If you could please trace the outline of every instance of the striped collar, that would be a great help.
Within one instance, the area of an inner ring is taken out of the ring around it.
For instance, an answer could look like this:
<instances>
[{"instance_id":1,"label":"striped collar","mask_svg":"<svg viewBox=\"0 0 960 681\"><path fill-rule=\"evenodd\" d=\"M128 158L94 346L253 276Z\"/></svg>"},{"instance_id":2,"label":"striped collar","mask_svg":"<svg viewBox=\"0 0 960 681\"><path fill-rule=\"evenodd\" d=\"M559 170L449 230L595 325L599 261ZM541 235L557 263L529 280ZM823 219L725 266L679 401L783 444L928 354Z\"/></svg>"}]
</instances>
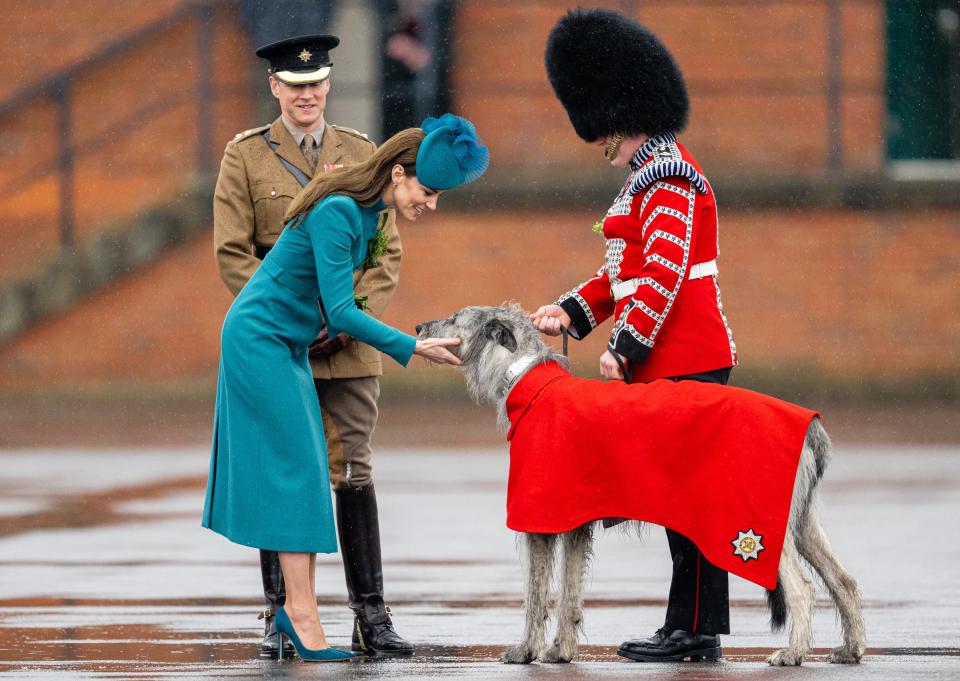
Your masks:
<instances>
[{"instance_id":1,"label":"striped collar","mask_svg":"<svg viewBox=\"0 0 960 681\"><path fill-rule=\"evenodd\" d=\"M630 160L630 166L633 171L639 170L651 157L655 149L666 144L671 144L676 142L676 135L670 131L650 138L645 142L641 146Z\"/></svg>"}]
</instances>

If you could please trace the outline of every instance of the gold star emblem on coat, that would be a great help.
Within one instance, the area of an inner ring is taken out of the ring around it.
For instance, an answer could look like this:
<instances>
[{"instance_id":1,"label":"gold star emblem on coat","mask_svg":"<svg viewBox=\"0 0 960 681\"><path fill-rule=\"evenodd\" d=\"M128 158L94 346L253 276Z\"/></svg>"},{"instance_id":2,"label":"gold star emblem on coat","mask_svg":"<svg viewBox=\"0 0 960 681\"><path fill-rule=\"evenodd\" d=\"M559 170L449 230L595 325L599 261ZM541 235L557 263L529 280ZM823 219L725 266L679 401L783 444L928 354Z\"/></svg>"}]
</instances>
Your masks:
<instances>
[{"instance_id":1,"label":"gold star emblem on coat","mask_svg":"<svg viewBox=\"0 0 960 681\"><path fill-rule=\"evenodd\" d=\"M734 555L740 556L746 563L749 559L759 560L759 554L765 547L761 544L762 535L755 534L752 528L745 532L738 530L738 537L731 542L734 547Z\"/></svg>"},{"instance_id":2,"label":"gold star emblem on coat","mask_svg":"<svg viewBox=\"0 0 960 681\"><path fill-rule=\"evenodd\" d=\"M301 61L305 63L309 61L312 56L312 53L305 49L300 52L298 56Z\"/></svg>"}]
</instances>

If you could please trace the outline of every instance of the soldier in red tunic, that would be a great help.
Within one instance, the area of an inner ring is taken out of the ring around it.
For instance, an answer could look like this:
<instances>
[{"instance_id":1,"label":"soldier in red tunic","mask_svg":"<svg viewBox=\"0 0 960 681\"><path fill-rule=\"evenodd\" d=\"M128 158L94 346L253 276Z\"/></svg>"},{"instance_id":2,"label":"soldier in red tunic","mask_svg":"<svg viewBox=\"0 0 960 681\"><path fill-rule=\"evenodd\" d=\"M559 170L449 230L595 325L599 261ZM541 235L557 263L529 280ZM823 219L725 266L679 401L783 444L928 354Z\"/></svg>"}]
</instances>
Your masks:
<instances>
[{"instance_id":1,"label":"soldier in red tunic","mask_svg":"<svg viewBox=\"0 0 960 681\"><path fill-rule=\"evenodd\" d=\"M675 139L688 120L689 104L683 77L668 50L648 29L616 11L596 9L571 11L557 22L547 40L546 61L549 79L580 138L602 146L606 158L614 167L629 167L631 173L601 223L607 255L595 275L532 315L535 327L553 336L566 326L573 337L580 340L610 316L615 320L607 348L599 363L604 378L648 382L660 378L726 383L737 360L734 342L721 305L717 266L718 246L717 217L714 193L693 156ZM650 638L623 642L617 654L640 661L664 661L720 658L719 634L729 633L728 575L704 559L696 545L680 534L667 530L674 565L665 625Z\"/></svg>"}]
</instances>

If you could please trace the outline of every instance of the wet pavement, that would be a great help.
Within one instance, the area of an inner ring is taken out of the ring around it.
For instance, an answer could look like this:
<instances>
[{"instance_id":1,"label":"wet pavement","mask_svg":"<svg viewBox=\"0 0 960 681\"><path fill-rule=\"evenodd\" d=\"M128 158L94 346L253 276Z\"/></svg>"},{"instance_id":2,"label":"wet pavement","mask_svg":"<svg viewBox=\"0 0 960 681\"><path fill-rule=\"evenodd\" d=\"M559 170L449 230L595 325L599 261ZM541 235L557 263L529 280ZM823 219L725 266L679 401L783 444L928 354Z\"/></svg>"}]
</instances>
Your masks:
<instances>
[{"instance_id":1,"label":"wet pavement","mask_svg":"<svg viewBox=\"0 0 960 681\"><path fill-rule=\"evenodd\" d=\"M574 664L509 667L497 663L498 652L522 633L521 578L513 534L504 527L507 448L380 449L375 457L388 595L398 630L418 645L413 659L359 659L335 666L258 660L259 569L255 551L231 543L199 526L208 456L204 446L167 449L0 449L0 677L80 679L265 678L662 679L911 679L960 679L960 531L960 447L840 447L823 485L824 521L838 555L862 586L869 647L862 666L829 666L824 655L839 639L839 626L821 590L814 624L815 650L803 668L771 669L762 660L786 641L783 634L770 634L762 589L731 577L732 635L723 637L724 661L717 663L648 665L617 659L614 649L625 638L650 635L662 622L670 572L664 532L653 526L641 540L611 529L598 540L586 595L585 641ZM318 597L328 636L334 645L349 646L351 619L344 603L342 568L337 555L318 557Z\"/></svg>"}]
</instances>

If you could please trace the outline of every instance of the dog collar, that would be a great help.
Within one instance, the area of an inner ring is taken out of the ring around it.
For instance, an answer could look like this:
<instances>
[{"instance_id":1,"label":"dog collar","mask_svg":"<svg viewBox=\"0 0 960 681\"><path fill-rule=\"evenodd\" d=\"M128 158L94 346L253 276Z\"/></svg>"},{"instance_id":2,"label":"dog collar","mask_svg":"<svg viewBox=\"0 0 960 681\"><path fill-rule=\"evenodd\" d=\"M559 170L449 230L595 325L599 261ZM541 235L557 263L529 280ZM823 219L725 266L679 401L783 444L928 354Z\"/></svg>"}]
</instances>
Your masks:
<instances>
[{"instance_id":1,"label":"dog collar","mask_svg":"<svg viewBox=\"0 0 960 681\"><path fill-rule=\"evenodd\" d=\"M531 355L526 355L520 357L510 364L506 371L507 383L508 390L519 378L523 373L527 371L537 358Z\"/></svg>"}]
</instances>

